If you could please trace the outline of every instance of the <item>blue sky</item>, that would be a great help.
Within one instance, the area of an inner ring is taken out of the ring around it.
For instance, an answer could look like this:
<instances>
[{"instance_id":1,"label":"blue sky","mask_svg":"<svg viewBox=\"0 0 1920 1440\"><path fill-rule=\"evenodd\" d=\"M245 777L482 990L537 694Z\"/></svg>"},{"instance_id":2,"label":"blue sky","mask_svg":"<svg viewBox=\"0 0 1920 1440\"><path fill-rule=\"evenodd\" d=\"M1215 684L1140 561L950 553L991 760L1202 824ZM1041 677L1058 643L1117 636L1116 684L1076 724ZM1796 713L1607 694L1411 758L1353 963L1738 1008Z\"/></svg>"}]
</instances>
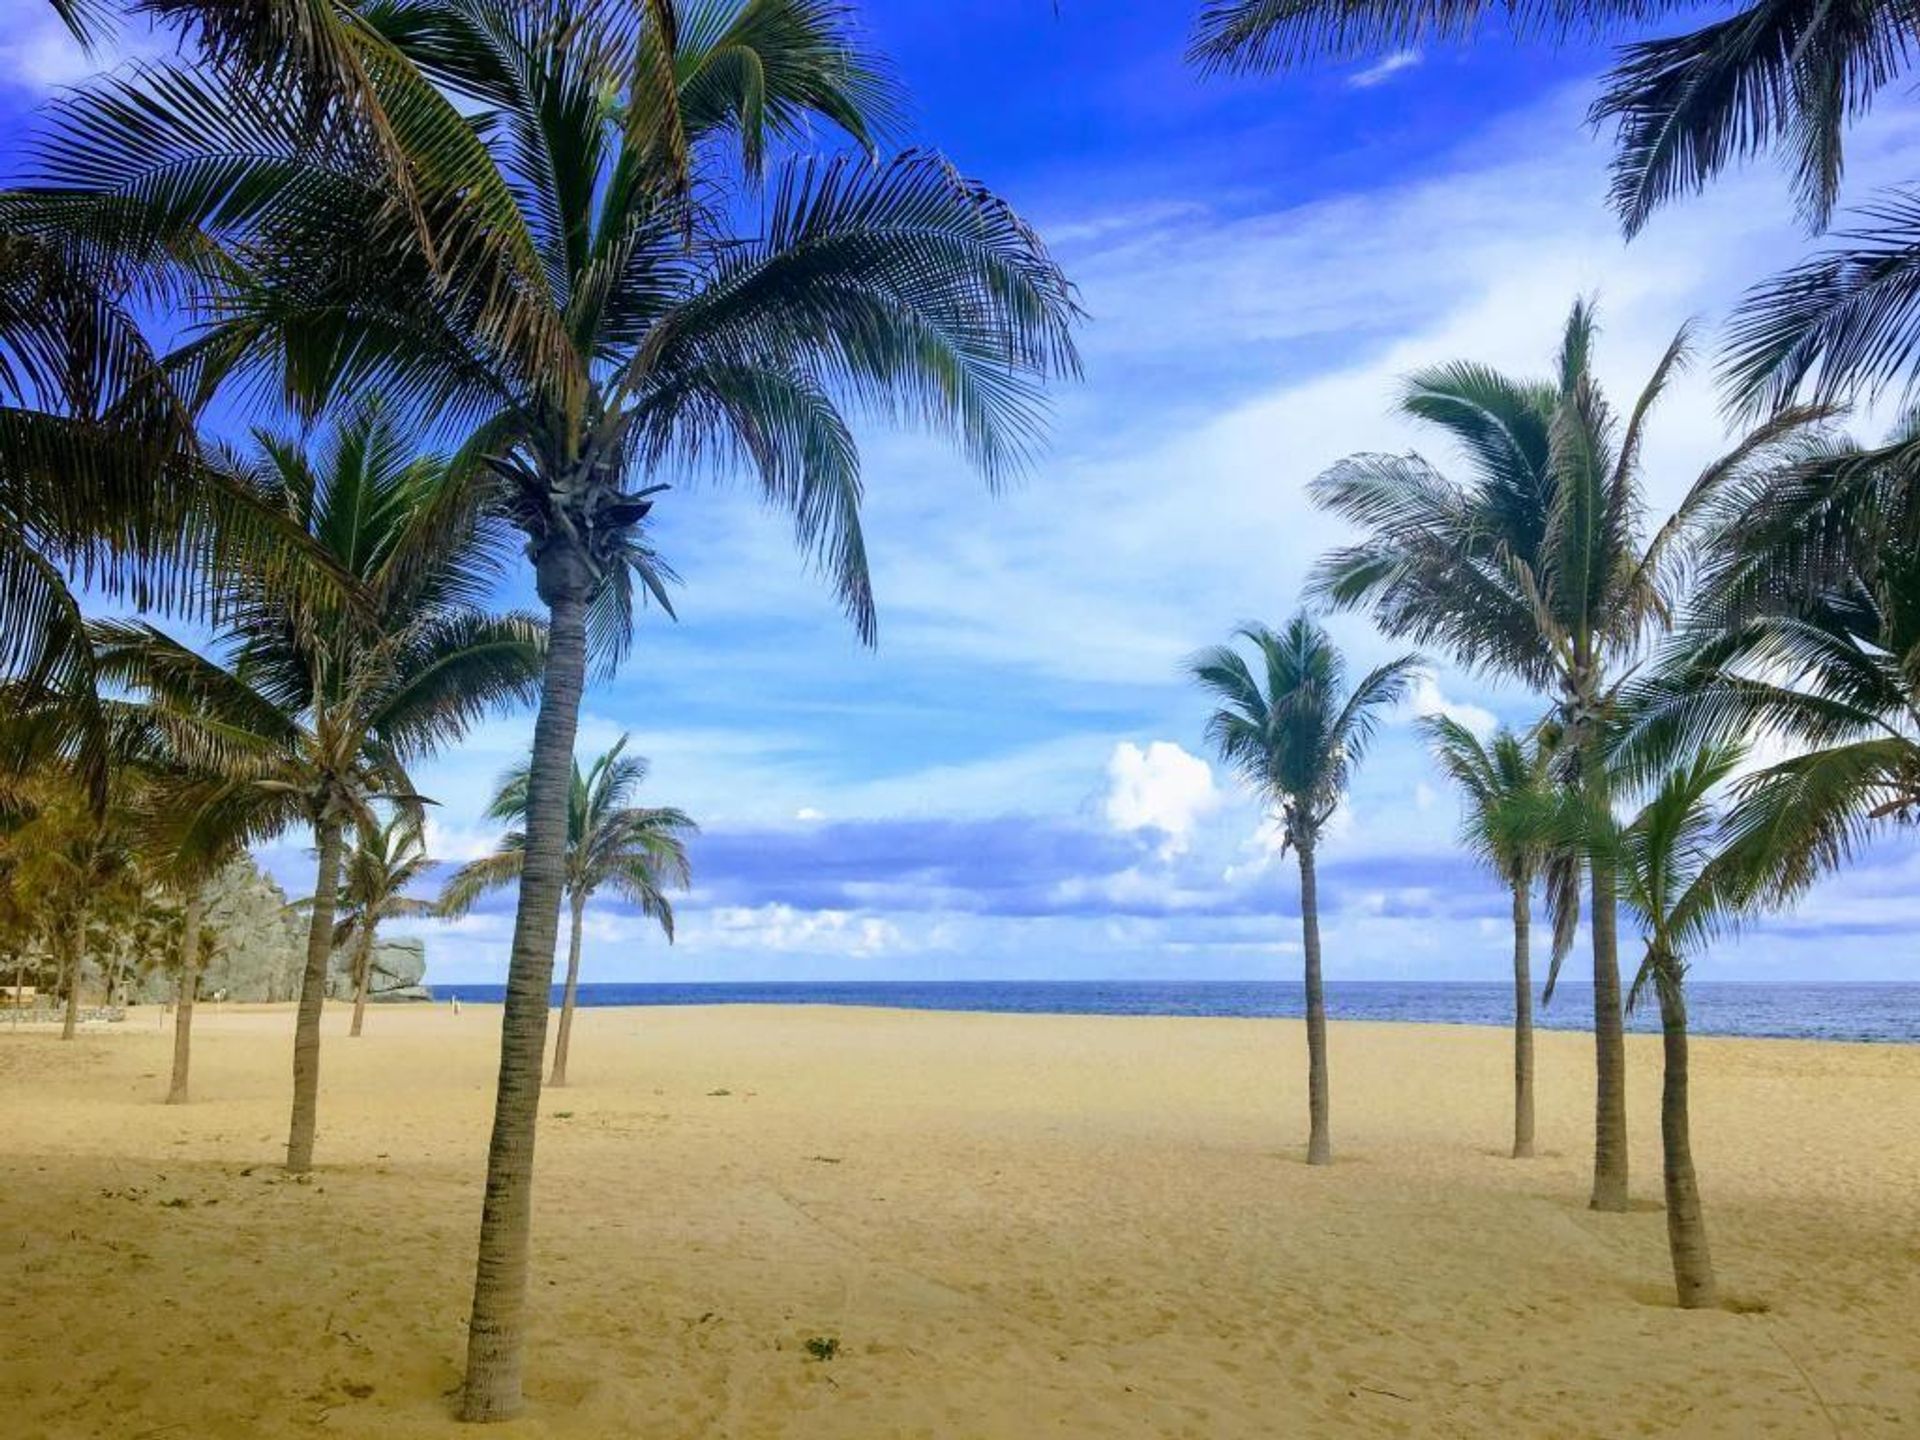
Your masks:
<instances>
[{"instance_id":1,"label":"blue sky","mask_svg":"<svg viewBox=\"0 0 1920 1440\"><path fill-rule=\"evenodd\" d=\"M1543 369L1575 295L1600 298L1603 376L1624 396L1687 317L1717 324L1744 285L1806 251L1781 175L1764 162L1661 217L1629 248L1604 210L1606 144L1581 118L1602 56L1499 44L1259 80L1204 81L1179 61L1192 4L988 3L865 5L866 24L914 97L913 139L937 144L1035 220L1083 291L1086 381L1056 395L1052 444L1024 480L997 498L930 440L876 431L863 437L882 641L864 652L774 516L726 486L675 490L661 507L660 544L685 578L677 626L649 616L635 658L587 697L583 752L629 732L655 765L649 795L687 808L705 825L675 947L616 903L590 910L587 979L1122 977L1292 977L1298 973L1297 883L1257 805L1203 754L1204 702L1180 680L1181 658L1248 618L1284 619L1310 564L1342 531L1304 502L1305 482L1350 450L1435 448L1387 414L1397 376L1430 361L1468 356L1522 372ZM1415 711L1444 709L1476 725L1533 718L1531 698L1440 664L1370 758L1322 856L1327 966L1333 978L1499 978L1507 973L1506 900L1452 845L1456 811L1409 725ZM1700 961L1707 978L1912 978L1920 973L1920 853L1889 844L1808 901ZM454 862L484 852L495 836L480 814L493 779L528 743L529 717L491 721L417 777L434 798L433 853ZM82 75L42 0L0 0L0 115L10 154L48 88ZM1724 440L1710 382L1700 372L1673 391L1653 429L1649 481L1656 510L1673 500ZM510 895L453 925L425 924L433 980L487 981L504 975ZM1850 193L1902 178L1920 111L1889 103L1855 134ZM1399 652L1352 616L1330 622L1360 667ZM295 892L311 872L303 836L261 854Z\"/></svg>"}]
</instances>

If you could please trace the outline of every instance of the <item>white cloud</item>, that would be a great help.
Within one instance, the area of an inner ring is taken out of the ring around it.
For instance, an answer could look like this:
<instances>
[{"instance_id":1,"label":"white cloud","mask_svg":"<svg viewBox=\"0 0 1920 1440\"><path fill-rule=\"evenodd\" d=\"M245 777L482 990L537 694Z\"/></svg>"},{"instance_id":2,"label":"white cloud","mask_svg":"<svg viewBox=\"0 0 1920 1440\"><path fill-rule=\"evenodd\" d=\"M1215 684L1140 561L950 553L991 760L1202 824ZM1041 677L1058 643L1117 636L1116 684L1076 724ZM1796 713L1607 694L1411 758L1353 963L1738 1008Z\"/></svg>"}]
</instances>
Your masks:
<instances>
[{"instance_id":1,"label":"white cloud","mask_svg":"<svg viewBox=\"0 0 1920 1440\"><path fill-rule=\"evenodd\" d=\"M1162 854L1178 854L1188 846L1196 823L1219 807L1222 797L1214 782L1210 764L1171 741L1154 741L1144 748L1127 741L1115 746L1107 764L1108 785L1102 809L1111 827L1123 832L1156 831L1163 835Z\"/></svg>"},{"instance_id":2,"label":"white cloud","mask_svg":"<svg viewBox=\"0 0 1920 1440\"><path fill-rule=\"evenodd\" d=\"M1436 679L1430 674L1423 674L1416 681L1409 696L1410 709L1417 716L1443 716L1466 728L1484 742L1498 726L1498 717L1484 707L1452 700L1444 693Z\"/></svg>"},{"instance_id":3,"label":"white cloud","mask_svg":"<svg viewBox=\"0 0 1920 1440\"><path fill-rule=\"evenodd\" d=\"M1350 76L1345 83L1354 88L1371 88L1381 85L1403 71L1419 66L1423 58L1420 50L1406 49L1392 53Z\"/></svg>"}]
</instances>

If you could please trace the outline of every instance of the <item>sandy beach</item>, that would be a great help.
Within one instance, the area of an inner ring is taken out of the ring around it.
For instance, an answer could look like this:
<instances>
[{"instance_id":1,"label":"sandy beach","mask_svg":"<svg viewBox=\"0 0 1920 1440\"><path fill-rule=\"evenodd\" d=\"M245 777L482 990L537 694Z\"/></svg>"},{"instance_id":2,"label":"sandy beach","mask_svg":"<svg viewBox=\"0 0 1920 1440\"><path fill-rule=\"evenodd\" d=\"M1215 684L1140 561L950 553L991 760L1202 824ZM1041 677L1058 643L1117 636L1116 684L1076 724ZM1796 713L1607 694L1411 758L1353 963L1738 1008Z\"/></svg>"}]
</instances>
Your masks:
<instances>
[{"instance_id":1,"label":"sandy beach","mask_svg":"<svg viewBox=\"0 0 1920 1440\"><path fill-rule=\"evenodd\" d=\"M1508 1036L1491 1028L1335 1025L1332 1046L1336 1167L1304 1166L1303 1031L1290 1021L927 1014L846 1008L583 1010L569 1086L543 1103L528 1415L496 1433L550 1437L1521 1436L1911 1436L1920 1433L1920 1047L1696 1040L1695 1138L1728 1312L1688 1314L1673 1308L1658 1184L1656 1041L1632 1044L1636 1213L1603 1218L1584 1211L1592 1070L1586 1036L1540 1035L1540 1160L1506 1160ZM0 1430L10 1437L450 1436L467 1303L499 1012L493 1007L378 1009L357 1042L329 1009L318 1175L298 1184L281 1174L292 1016L286 1008L204 1006L198 1021L194 1104L164 1107L169 1033L150 1009L63 1046L47 1033L0 1033ZM809 1339L838 1341L831 1360L810 1357Z\"/></svg>"}]
</instances>

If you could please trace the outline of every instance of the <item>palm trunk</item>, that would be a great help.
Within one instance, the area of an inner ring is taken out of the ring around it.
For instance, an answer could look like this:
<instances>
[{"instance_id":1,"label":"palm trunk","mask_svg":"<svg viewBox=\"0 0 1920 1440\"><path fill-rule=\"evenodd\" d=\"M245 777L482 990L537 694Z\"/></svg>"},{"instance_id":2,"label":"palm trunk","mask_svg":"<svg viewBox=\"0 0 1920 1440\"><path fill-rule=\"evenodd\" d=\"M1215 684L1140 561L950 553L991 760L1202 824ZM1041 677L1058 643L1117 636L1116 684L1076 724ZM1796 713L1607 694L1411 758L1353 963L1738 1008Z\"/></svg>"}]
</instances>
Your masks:
<instances>
[{"instance_id":1,"label":"palm trunk","mask_svg":"<svg viewBox=\"0 0 1920 1440\"><path fill-rule=\"evenodd\" d=\"M363 925L362 934L357 940L355 962L355 995L349 1037L359 1037L362 1033L370 979L373 936L371 928Z\"/></svg>"},{"instance_id":2,"label":"palm trunk","mask_svg":"<svg viewBox=\"0 0 1920 1440\"><path fill-rule=\"evenodd\" d=\"M571 897L571 924L569 954L562 1009L549 1085L556 1087L566 1086L571 1030L576 1005L585 897L577 894Z\"/></svg>"},{"instance_id":3,"label":"palm trunk","mask_svg":"<svg viewBox=\"0 0 1920 1440\"><path fill-rule=\"evenodd\" d=\"M555 946L566 881L567 806L586 665L585 603L590 581L584 557L563 539L550 540L538 563L541 594L550 607L549 649L528 777L526 843L504 1008L495 1116L489 1149L461 1415L468 1421L501 1421L520 1410L534 1155Z\"/></svg>"},{"instance_id":4,"label":"palm trunk","mask_svg":"<svg viewBox=\"0 0 1920 1440\"><path fill-rule=\"evenodd\" d=\"M61 1040L71 1040L75 1037L78 1019L80 978L85 962L85 922L83 918L76 922L74 933L70 941L66 971L65 1004Z\"/></svg>"},{"instance_id":5,"label":"palm trunk","mask_svg":"<svg viewBox=\"0 0 1920 1440\"><path fill-rule=\"evenodd\" d=\"M1661 1118L1664 1186L1670 1254L1679 1305L1683 1308L1711 1308L1717 1305L1717 1291L1690 1144L1687 1016L1680 977L1663 969L1655 974L1663 1029L1664 1063Z\"/></svg>"},{"instance_id":6,"label":"palm trunk","mask_svg":"<svg viewBox=\"0 0 1920 1440\"><path fill-rule=\"evenodd\" d=\"M1593 946L1596 1065L1595 1148L1590 1209L1623 1213L1628 1207L1628 1159L1625 1085L1626 1075L1625 1041L1617 953L1617 903L1615 878L1611 865L1596 858L1590 865L1592 897L1591 929Z\"/></svg>"},{"instance_id":7,"label":"palm trunk","mask_svg":"<svg viewBox=\"0 0 1920 1440\"><path fill-rule=\"evenodd\" d=\"M175 1021L172 1072L167 1104L187 1103L191 1052L191 1027L198 976L201 899L197 884L188 895L184 909L182 932L182 954L179 970L178 993Z\"/></svg>"},{"instance_id":8,"label":"palm trunk","mask_svg":"<svg viewBox=\"0 0 1920 1440\"><path fill-rule=\"evenodd\" d=\"M1309 1061L1310 1136L1307 1161L1311 1165L1330 1165L1332 1160L1329 1118L1329 1090L1326 1045L1326 1023L1317 904L1317 888L1314 855L1310 844L1298 847L1301 885L1306 1021Z\"/></svg>"},{"instance_id":9,"label":"palm trunk","mask_svg":"<svg viewBox=\"0 0 1920 1440\"><path fill-rule=\"evenodd\" d=\"M1531 1158L1534 1154L1535 1115L1534 1106L1534 1045L1530 966L1530 884L1521 881L1513 886L1514 974L1515 999L1514 1042L1514 1121L1513 1158Z\"/></svg>"},{"instance_id":10,"label":"palm trunk","mask_svg":"<svg viewBox=\"0 0 1920 1440\"><path fill-rule=\"evenodd\" d=\"M287 1156L287 1170L297 1174L312 1170L317 1118L321 1025L332 941L342 851L341 824L330 816L315 825L319 855L306 958L298 1004L293 1065L294 1092Z\"/></svg>"}]
</instances>

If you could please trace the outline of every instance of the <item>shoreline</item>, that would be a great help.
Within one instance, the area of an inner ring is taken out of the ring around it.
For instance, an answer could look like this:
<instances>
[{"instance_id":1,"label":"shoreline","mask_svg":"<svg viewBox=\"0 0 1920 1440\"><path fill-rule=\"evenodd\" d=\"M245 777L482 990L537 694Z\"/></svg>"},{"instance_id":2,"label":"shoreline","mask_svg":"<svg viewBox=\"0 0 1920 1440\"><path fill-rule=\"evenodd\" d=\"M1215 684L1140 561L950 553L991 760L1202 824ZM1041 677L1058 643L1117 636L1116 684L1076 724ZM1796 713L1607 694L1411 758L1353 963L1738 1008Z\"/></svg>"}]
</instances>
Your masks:
<instances>
[{"instance_id":1,"label":"shoreline","mask_svg":"<svg viewBox=\"0 0 1920 1440\"><path fill-rule=\"evenodd\" d=\"M579 1013L650 1015L677 1012L721 1014L734 1011L802 1015L823 1011L870 1015L966 1019L1128 1021L1302 1025L1301 1017L1290 1015L1190 1014L1164 1012L966 1008L862 1003L855 1001L732 1000L721 1002L684 1002L580 1004ZM1860 1047L1908 1052L1920 1046L1920 1040L1739 1033L1689 1028L1689 1039L1696 1042ZM1417 1031L1436 1029L1512 1037L1512 1024L1441 1018L1423 1020L1344 1017L1330 1010L1327 1019L1330 1027ZM170 1014L149 1002L126 1006L123 1021L82 1020L78 1033L99 1035L129 1033L129 1027L171 1032ZM196 1020L207 1015L294 1015L297 1001L211 1001L196 1002ZM430 1001L371 1002L368 1016L448 1011L448 1000L437 998ZM25 1033L58 1032L61 1018L22 1021L17 1027L0 1011L0 1035L13 1028ZM1542 1024L1536 1011L1535 1034L1592 1038L1592 1026ZM463 1012L496 1013L505 1009L502 1001L461 998ZM1627 1043L1660 1043L1658 1027L1626 1029ZM330 997L323 1002L324 1015L350 1015L353 1002Z\"/></svg>"}]
</instances>

